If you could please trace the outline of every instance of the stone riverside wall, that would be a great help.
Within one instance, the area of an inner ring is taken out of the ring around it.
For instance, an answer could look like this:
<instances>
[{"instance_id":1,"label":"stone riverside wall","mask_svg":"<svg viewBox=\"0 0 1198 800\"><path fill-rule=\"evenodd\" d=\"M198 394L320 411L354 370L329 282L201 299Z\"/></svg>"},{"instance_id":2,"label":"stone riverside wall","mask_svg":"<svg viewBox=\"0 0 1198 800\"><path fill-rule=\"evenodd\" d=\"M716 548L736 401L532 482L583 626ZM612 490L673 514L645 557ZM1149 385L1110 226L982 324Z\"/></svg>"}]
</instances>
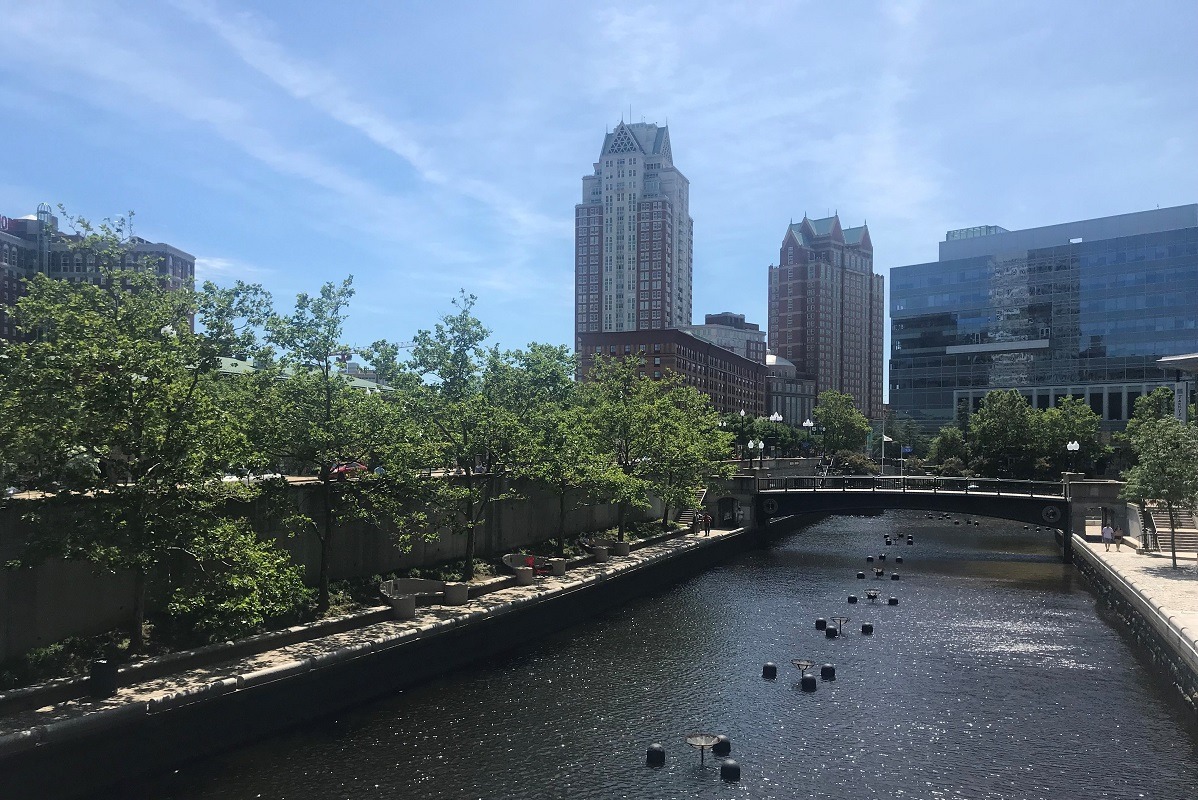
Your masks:
<instances>
[{"instance_id":1,"label":"stone riverside wall","mask_svg":"<svg viewBox=\"0 0 1198 800\"><path fill-rule=\"evenodd\" d=\"M738 531L709 538L691 537L681 546L666 546L624 569L619 558L578 583L553 591L535 591L520 598L469 611L463 618L444 619L421 631L389 641L373 642L365 635L350 645L254 673L223 678L200 688L158 700L120 705L0 740L0 766L6 800L50 800L93 792L117 782L237 746L307 720L317 718L440 676L449 671L516 649L643 595L660 590L703 571L766 539L761 533ZM771 534L785 531L784 525L771 526Z\"/></svg>"},{"instance_id":2,"label":"stone riverside wall","mask_svg":"<svg viewBox=\"0 0 1198 800\"><path fill-rule=\"evenodd\" d=\"M1117 573L1099 560L1092 557L1084 545L1074 546L1074 563L1094 593L1120 618L1145 653L1169 676L1193 715L1198 719L1198 653L1189 639L1176 625Z\"/></svg>"},{"instance_id":3,"label":"stone riverside wall","mask_svg":"<svg viewBox=\"0 0 1198 800\"><path fill-rule=\"evenodd\" d=\"M92 635L117 627L128 619L132 590L131 576L101 572L88 563L52 560L36 568L13 571L0 568L0 662L73 635ZM346 525L336 532L330 570L333 579L360 577L439 563L461 557L465 551L465 536L444 535L432 542L416 542L406 554L393 544L390 533L361 523ZM478 532L477 553L483 558L549 539L556 535L557 497L535 486L516 486L526 498L501 502L499 512ZM264 535L274 537L304 568L307 582L315 583L318 574L320 545L314 536L289 537L267 519L263 507L240 508ZM35 501L15 500L0 508L0 565L18 555L29 535L29 523L22 519ZM609 503L582 507L567 513L566 524L569 535L611 527L617 523L617 508ZM301 508L318 501L315 485L292 486L291 500ZM656 502L648 515L661 515L661 505Z\"/></svg>"}]
</instances>

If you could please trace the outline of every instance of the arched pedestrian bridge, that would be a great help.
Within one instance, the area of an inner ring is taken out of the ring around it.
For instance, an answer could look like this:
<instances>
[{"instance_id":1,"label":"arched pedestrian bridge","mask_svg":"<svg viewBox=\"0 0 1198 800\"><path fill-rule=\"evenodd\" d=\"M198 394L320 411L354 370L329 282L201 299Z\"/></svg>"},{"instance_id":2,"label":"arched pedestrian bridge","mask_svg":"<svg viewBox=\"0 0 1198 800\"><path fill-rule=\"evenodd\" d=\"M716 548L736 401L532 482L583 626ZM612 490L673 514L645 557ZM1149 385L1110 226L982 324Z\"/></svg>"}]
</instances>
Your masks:
<instances>
[{"instance_id":1,"label":"arched pedestrian bridge","mask_svg":"<svg viewBox=\"0 0 1198 800\"><path fill-rule=\"evenodd\" d=\"M807 514L844 514L891 509L921 510L1000 518L1061 532L1063 561L1072 561L1071 530L1071 510L1064 483L1054 482L913 476L788 476L757 478L754 499L754 518L763 528L771 518Z\"/></svg>"}]
</instances>

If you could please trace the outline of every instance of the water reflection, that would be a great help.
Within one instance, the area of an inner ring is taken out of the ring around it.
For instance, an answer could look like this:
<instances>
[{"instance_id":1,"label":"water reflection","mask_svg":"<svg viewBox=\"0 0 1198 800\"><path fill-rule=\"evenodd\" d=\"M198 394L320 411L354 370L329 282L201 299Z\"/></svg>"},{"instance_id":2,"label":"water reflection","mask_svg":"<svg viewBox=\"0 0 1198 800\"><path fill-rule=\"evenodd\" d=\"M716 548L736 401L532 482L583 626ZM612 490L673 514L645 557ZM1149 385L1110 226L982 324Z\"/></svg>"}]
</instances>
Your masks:
<instances>
[{"instance_id":1,"label":"water reflection","mask_svg":"<svg viewBox=\"0 0 1198 800\"><path fill-rule=\"evenodd\" d=\"M1169 688L1102 617L1070 567L1060 564L1050 535L993 520L966 528L908 512L861 518L831 518L687 582L554 637L522 653L471 669L342 716L120 792L122 797L235 798L419 797L424 798L912 798L1192 797L1198 777L1198 734ZM704 768L682 738L696 729L730 735L744 777L739 785L721 784L715 758ZM837 664L837 679L812 694L800 692L792 657ZM900 581L856 580L867 556L889 550L886 572L901 571ZM850 616L843 639L830 640L813 628L815 617ZM644 767L645 748L656 740L667 747L667 765L657 770ZM867 587L901 598L898 607L865 602ZM885 533L915 535L915 547L882 545ZM779 664L778 681L760 679L765 660ZM874 637L859 635L861 621L874 622ZM845 603L849 592L863 597L855 607Z\"/></svg>"}]
</instances>

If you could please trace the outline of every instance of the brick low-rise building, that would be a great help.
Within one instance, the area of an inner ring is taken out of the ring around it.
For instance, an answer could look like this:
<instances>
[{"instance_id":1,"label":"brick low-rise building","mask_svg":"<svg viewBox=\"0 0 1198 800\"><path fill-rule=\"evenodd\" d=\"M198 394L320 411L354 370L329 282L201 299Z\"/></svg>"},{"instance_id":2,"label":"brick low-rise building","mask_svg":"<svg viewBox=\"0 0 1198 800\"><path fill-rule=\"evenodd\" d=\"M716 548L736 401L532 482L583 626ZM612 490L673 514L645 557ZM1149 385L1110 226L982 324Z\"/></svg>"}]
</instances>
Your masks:
<instances>
[{"instance_id":1,"label":"brick low-rise building","mask_svg":"<svg viewBox=\"0 0 1198 800\"><path fill-rule=\"evenodd\" d=\"M710 397L714 408L721 413L734 413L744 410L747 415L765 416L766 365L746 358L713 343L677 329L661 329L602 333L584 333L580 335L580 373L584 380L598 353L612 357L640 357L643 361L642 374L658 380L671 371L680 375L685 383Z\"/></svg>"}]
</instances>

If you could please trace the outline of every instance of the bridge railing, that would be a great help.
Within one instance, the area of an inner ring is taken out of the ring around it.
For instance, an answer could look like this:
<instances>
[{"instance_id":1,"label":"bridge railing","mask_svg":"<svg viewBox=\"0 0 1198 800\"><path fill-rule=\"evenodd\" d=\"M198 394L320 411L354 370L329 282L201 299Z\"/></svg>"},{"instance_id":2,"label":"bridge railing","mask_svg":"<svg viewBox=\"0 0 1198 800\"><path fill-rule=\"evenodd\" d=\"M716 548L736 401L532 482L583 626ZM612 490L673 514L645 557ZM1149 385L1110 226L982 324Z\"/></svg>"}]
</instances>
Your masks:
<instances>
[{"instance_id":1,"label":"bridge railing","mask_svg":"<svg viewBox=\"0 0 1198 800\"><path fill-rule=\"evenodd\" d=\"M1038 496L1065 497L1064 483L1059 482L1022 480L919 476L790 476L757 478L757 491L887 491L972 494L990 496Z\"/></svg>"}]
</instances>

